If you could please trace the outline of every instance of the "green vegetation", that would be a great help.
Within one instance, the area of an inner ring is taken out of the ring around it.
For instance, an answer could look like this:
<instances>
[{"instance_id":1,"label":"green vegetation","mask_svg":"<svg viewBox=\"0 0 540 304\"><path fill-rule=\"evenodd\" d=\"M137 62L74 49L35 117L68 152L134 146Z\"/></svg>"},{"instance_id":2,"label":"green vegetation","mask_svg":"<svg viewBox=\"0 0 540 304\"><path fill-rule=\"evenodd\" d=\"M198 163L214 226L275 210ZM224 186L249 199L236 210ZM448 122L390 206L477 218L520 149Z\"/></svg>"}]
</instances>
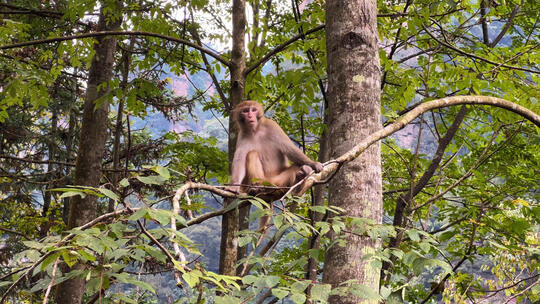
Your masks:
<instances>
[{"instance_id":1,"label":"green vegetation","mask_svg":"<svg viewBox=\"0 0 540 304\"><path fill-rule=\"evenodd\" d=\"M386 303L529 303L540 302L539 248L540 242L540 128L521 116L501 108L473 105L443 108L424 113L402 131L382 140L383 223L340 215L342 211L327 204L314 205L310 194L277 202L273 215L273 225L266 237L256 230L240 231L237 243L249 249L247 256L237 262L243 273L233 276L218 274L220 217L225 212L237 212L237 204L252 204L252 225L269 212L256 198L241 200L224 209L220 195L203 189L187 191L179 200L180 213L172 212L174 192L188 182L223 186L228 181L227 120L230 109L231 1L217 0L166 1L58 0L54 1L0 0L0 303L54 303L58 284L74 278L85 279L83 303L273 303L284 298L291 303L326 303L330 295L349 294ZM378 1L378 29L382 82L381 101L384 124L389 124L419 103L450 96L483 95L503 98L539 114L540 110L538 83L539 1L419 1ZM315 160L325 139L326 75L325 1L248 1L245 96L263 102L269 115ZM98 186L75 185L75 166L81 151L92 147L81 145L82 116L92 59L104 33L97 33L99 9L111 21L122 19L120 29L113 34L117 38L112 79L97 86L102 95L94 104L109 109L105 144ZM320 279L325 253L330 246L346 246L345 237L348 233L378 240L381 247L364 255L373 273L381 273L380 290L371 290L357 281L348 281L334 288ZM70 199L97 196L97 218L84 226L68 229ZM310 258L315 259L319 277L307 280L306 267ZM342 81L363 82L361 74ZM341 236L331 243L328 232ZM295 202L298 208L285 208Z\"/></svg>"}]
</instances>

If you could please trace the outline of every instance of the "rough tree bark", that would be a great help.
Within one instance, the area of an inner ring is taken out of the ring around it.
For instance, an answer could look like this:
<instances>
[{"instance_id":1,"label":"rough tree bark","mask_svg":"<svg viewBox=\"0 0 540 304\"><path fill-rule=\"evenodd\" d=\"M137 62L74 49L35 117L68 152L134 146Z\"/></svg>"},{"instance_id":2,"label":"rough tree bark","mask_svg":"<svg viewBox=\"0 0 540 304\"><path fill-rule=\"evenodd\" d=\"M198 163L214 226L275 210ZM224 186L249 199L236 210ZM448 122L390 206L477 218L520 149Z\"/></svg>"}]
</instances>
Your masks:
<instances>
[{"instance_id":1,"label":"rough tree bark","mask_svg":"<svg viewBox=\"0 0 540 304\"><path fill-rule=\"evenodd\" d=\"M94 47L95 54L90 67L84 105L78 152L75 170L75 185L98 187L100 183L101 173L101 166L107 134L107 119L109 107L107 100L98 108L94 107L98 99L108 93L108 89L104 88L97 89L99 86L111 80L113 72L114 60L114 55L116 48L116 38L107 36L98 38ZM68 221L68 228L78 227L92 220L97 217L97 200L95 196L88 195L84 199L77 195L70 201L70 211ZM56 297L57 303L74 304L81 303L85 288L85 277L67 280L58 286ZM99 16L98 31L105 31L118 30L122 21L121 16L104 13L103 7ZM118 12L122 2L118 1L113 4L117 7L113 7L107 12ZM64 271L83 269L84 265L76 264L70 269L64 266Z\"/></svg>"},{"instance_id":2,"label":"rough tree bark","mask_svg":"<svg viewBox=\"0 0 540 304\"><path fill-rule=\"evenodd\" d=\"M378 52L376 1L346 0L327 0L326 19L327 55L329 118L329 144L331 158L335 158L345 153L367 136L381 129L380 110L380 68ZM329 203L344 209L347 216L369 218L381 224L382 214L382 188L380 143L376 142L356 159L345 164L329 183ZM325 258L323 281L335 287L348 280L357 280L358 284L364 285L378 292L379 272L369 266L369 260L362 260L363 256L374 252L379 243L368 238L347 234L345 248L337 245L330 248ZM352 295L332 296L329 303L360 303L360 299ZM338 237L331 234L332 239Z\"/></svg>"},{"instance_id":3,"label":"rough tree bark","mask_svg":"<svg viewBox=\"0 0 540 304\"><path fill-rule=\"evenodd\" d=\"M236 105L243 101L245 94L245 75L246 71L245 38L246 25L245 0L233 0L232 14L233 36L233 40L230 71L231 79L230 98L229 103L231 110ZM241 225L247 217L246 215L249 211L249 206L238 209L238 212L230 212L222 216L222 226L219 270L221 274L232 275L236 275L236 270L235 265L237 260L237 256L242 254L238 249L238 241L237 234L241 226L245 228L245 225ZM229 155L229 164L232 164L232 160L235 151L237 136L236 126L230 122L229 125L229 143L228 147ZM234 201L230 199L226 199L224 203L225 207Z\"/></svg>"}]
</instances>

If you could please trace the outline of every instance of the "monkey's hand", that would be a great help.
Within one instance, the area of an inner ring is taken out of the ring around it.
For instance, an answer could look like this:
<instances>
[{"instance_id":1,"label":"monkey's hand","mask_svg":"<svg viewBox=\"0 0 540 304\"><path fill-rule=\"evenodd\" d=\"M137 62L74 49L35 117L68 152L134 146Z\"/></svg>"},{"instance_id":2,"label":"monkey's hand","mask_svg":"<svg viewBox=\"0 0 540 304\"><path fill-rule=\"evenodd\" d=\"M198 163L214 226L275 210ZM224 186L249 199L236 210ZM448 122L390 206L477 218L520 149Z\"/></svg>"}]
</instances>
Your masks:
<instances>
[{"instance_id":1,"label":"monkey's hand","mask_svg":"<svg viewBox=\"0 0 540 304\"><path fill-rule=\"evenodd\" d=\"M323 165L319 162L315 162L311 165L311 169L312 167L317 173L323 170Z\"/></svg>"}]
</instances>

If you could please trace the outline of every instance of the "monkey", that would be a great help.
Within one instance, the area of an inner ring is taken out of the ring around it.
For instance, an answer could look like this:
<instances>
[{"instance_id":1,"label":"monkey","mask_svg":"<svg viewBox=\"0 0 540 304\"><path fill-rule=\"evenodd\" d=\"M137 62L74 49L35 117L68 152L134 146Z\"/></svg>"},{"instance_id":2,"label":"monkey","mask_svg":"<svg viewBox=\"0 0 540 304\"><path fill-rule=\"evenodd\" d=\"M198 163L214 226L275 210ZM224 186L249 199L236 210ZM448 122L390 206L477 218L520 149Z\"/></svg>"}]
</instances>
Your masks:
<instances>
[{"instance_id":1,"label":"monkey","mask_svg":"<svg viewBox=\"0 0 540 304\"><path fill-rule=\"evenodd\" d=\"M263 107L258 101L248 100L237 105L232 112L232 119L237 124L239 131L232 166L231 186L229 190L237 193L242 192L258 197L270 204L285 193L285 189L269 190L262 187L250 187L250 185L258 186L266 184L270 184L279 187L290 187L314 171L319 172L323 169L322 163L313 161L298 148L275 121L265 117ZM268 223L269 219L261 219L261 226L264 222Z\"/></svg>"}]
</instances>

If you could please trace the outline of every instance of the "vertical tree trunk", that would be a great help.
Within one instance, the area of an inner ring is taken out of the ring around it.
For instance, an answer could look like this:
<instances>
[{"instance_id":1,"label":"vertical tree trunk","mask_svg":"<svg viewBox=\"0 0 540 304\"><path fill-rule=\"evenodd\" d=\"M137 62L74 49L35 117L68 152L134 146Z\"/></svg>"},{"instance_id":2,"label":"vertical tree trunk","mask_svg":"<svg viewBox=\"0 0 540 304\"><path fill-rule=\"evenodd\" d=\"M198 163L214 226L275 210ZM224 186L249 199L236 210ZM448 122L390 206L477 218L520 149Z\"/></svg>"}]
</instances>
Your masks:
<instances>
[{"instance_id":1,"label":"vertical tree trunk","mask_svg":"<svg viewBox=\"0 0 540 304\"><path fill-rule=\"evenodd\" d=\"M320 140L320 147L318 157L318 161L323 162L327 161L329 157L328 140L328 133L325 129L321 135ZM306 279L313 281L317 281L319 262L316 258L310 257L306 265ZM326 186L325 184L320 184L313 187L313 200L312 202L313 206L324 206ZM309 242L308 249L318 249L320 246L320 234L314 234L310 237ZM310 224L313 226L318 222L323 220L324 215L314 211L309 211ZM328 126L328 117L325 113L324 122ZM327 109L327 105L325 103L325 109Z\"/></svg>"},{"instance_id":2,"label":"vertical tree trunk","mask_svg":"<svg viewBox=\"0 0 540 304\"><path fill-rule=\"evenodd\" d=\"M380 68L378 52L376 1L346 0L327 0L326 21L329 117L329 146L332 158L343 154L365 137L381 128L380 113ZM373 145L355 160L343 166L329 184L329 203L344 209L347 216L369 218L381 224L382 214L382 189L380 143ZM337 245L330 248L325 258L323 281L334 286L348 280L357 280L357 283L378 291L379 271L370 267L370 261L362 260L363 256L374 252L379 243L368 238L345 234L346 244L344 248ZM360 303L359 297L350 296L335 296L330 299L330 303Z\"/></svg>"},{"instance_id":3,"label":"vertical tree trunk","mask_svg":"<svg viewBox=\"0 0 540 304\"><path fill-rule=\"evenodd\" d=\"M98 90L99 86L111 80L113 72L114 58L116 47L116 39L112 37L98 38L94 48L96 52L90 67L84 106L77 159L75 169L75 185L79 185L96 187L100 185L101 167L107 134L107 121L109 105L106 100L99 108L94 107L96 100L108 93L108 89L102 88ZM73 228L84 224L93 219L97 216L97 198L89 195L84 198L76 195L70 203L70 210L68 222L68 228ZM57 290L57 303L66 304L76 304L81 303L85 288L85 278L75 278L61 283ZM99 19L98 31L108 31L117 30L121 23L121 16L105 14L102 7ZM111 7L109 11L118 12L122 2L115 2L116 7ZM64 268L64 272L76 269L82 269L84 265L76 264L70 269Z\"/></svg>"},{"instance_id":4,"label":"vertical tree trunk","mask_svg":"<svg viewBox=\"0 0 540 304\"><path fill-rule=\"evenodd\" d=\"M41 239L46 236L53 222L53 217L47 215L48 212L51 205L52 194L49 190L57 187L57 177L60 176L59 172L54 173L54 169L55 165L53 163L56 159L56 152L57 148L56 139L57 135L58 113L59 110L56 105L51 107L51 126L50 135L47 141L48 151L48 155L47 174L53 181L49 182L45 188L45 192L43 196L43 204L42 217L50 217L40 225L40 229L39 234ZM58 80L55 84L55 94L52 96L56 95L57 85L58 87Z\"/></svg>"},{"instance_id":5,"label":"vertical tree trunk","mask_svg":"<svg viewBox=\"0 0 540 304\"><path fill-rule=\"evenodd\" d=\"M70 163L73 150L73 143L74 145L73 137L76 134L77 120L74 108L69 110L69 115L68 132L66 142L66 157L65 162ZM62 215L62 219L66 225L68 222L69 212L69 208L70 198L63 198ZM73 184L71 181L71 167L66 166L64 175L65 177L59 186L63 186L67 184ZM77 92L78 87L75 83L74 88L74 92ZM61 172L65 169L61 165L59 168L59 172ZM74 102L77 98L73 98Z\"/></svg>"},{"instance_id":6,"label":"vertical tree trunk","mask_svg":"<svg viewBox=\"0 0 540 304\"><path fill-rule=\"evenodd\" d=\"M245 93L245 71L246 67L245 56L245 37L246 25L245 0L233 0L232 12L233 34L233 41L231 59L231 67L230 72L231 76L230 103L231 109L236 105L243 101ZM221 274L232 275L236 274L235 264L237 260L238 250L238 243L237 234L239 230L239 226L247 217L246 215L249 211L249 206L235 212L230 212L222 216L222 227L219 270ZM229 154L229 164L232 164L232 160L235 150L238 131L235 126L230 120L229 127L229 144L228 148ZM231 204L232 200L225 200L225 205Z\"/></svg>"}]
</instances>

